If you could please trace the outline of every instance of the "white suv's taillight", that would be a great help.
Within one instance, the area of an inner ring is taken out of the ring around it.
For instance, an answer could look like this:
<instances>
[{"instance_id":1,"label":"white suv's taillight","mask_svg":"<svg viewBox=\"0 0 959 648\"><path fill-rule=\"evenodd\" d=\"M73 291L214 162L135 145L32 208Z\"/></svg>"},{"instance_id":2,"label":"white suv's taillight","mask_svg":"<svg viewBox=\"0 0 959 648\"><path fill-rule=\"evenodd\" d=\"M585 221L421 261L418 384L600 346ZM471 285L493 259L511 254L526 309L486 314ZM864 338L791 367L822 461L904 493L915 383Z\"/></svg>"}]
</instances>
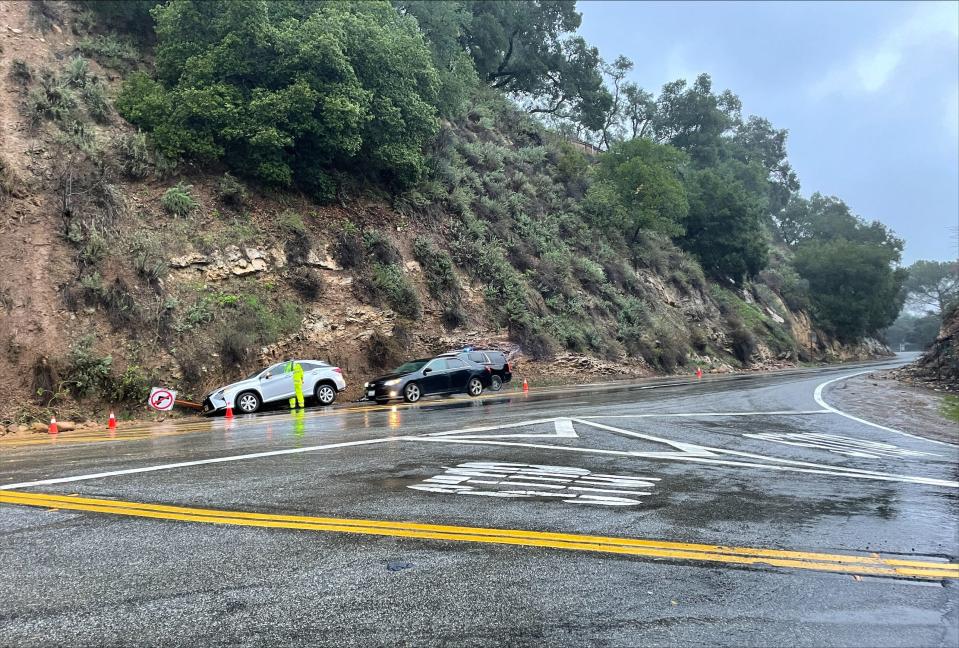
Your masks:
<instances>
[{"instance_id":1,"label":"white suv's taillight","mask_svg":"<svg viewBox=\"0 0 959 648\"><path fill-rule=\"evenodd\" d=\"M334 372L342 374L342 372L341 368L337 367L335 367L331 370Z\"/></svg>"}]
</instances>

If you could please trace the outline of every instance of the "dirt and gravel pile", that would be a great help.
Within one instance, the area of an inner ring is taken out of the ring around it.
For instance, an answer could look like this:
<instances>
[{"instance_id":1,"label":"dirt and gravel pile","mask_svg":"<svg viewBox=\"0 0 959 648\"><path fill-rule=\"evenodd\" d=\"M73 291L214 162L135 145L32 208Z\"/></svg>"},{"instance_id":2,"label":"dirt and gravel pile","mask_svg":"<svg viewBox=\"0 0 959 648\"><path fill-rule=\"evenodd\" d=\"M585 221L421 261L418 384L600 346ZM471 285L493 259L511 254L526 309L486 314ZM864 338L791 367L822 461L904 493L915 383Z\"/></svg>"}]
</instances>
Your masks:
<instances>
[{"instance_id":1,"label":"dirt and gravel pile","mask_svg":"<svg viewBox=\"0 0 959 648\"><path fill-rule=\"evenodd\" d=\"M955 305L946 313L939 335L931 348L927 351L913 364L895 372L896 378L908 384L928 387L939 391L959 393L959 305Z\"/></svg>"}]
</instances>

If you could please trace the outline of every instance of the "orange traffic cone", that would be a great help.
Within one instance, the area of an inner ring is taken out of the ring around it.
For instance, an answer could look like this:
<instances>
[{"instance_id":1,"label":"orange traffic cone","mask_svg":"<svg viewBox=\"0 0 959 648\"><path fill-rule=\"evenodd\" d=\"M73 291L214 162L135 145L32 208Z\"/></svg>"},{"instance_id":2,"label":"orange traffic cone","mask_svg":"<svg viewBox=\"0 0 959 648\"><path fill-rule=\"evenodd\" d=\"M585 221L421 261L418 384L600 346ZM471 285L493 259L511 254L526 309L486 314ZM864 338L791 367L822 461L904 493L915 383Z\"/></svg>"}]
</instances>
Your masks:
<instances>
[{"instance_id":1,"label":"orange traffic cone","mask_svg":"<svg viewBox=\"0 0 959 648\"><path fill-rule=\"evenodd\" d=\"M112 429L110 430L116 429L116 419L113 411L111 409L109 416L108 425L108 429Z\"/></svg>"},{"instance_id":2,"label":"orange traffic cone","mask_svg":"<svg viewBox=\"0 0 959 648\"><path fill-rule=\"evenodd\" d=\"M524 393L529 391L529 387L528 382L526 378L524 378L522 387Z\"/></svg>"},{"instance_id":3,"label":"orange traffic cone","mask_svg":"<svg viewBox=\"0 0 959 648\"><path fill-rule=\"evenodd\" d=\"M228 404L226 408L225 415L225 419L230 419L234 418L233 410L231 404Z\"/></svg>"},{"instance_id":4,"label":"orange traffic cone","mask_svg":"<svg viewBox=\"0 0 959 648\"><path fill-rule=\"evenodd\" d=\"M696 372L695 374L697 379L701 379L703 375L703 370L699 367L697 367Z\"/></svg>"},{"instance_id":5,"label":"orange traffic cone","mask_svg":"<svg viewBox=\"0 0 959 648\"><path fill-rule=\"evenodd\" d=\"M57 422L55 416L52 416L49 427L49 434L54 434L52 435L58 434L58 429Z\"/></svg>"}]
</instances>

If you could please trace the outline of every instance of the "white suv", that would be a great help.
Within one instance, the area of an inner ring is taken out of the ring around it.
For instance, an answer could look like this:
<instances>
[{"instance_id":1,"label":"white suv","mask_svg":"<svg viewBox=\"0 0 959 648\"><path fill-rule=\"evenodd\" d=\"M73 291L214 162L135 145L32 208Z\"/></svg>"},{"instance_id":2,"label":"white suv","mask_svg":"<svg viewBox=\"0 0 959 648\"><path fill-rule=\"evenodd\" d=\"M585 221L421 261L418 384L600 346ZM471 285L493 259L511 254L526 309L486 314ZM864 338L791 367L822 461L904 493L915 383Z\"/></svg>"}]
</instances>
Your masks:
<instances>
[{"instance_id":1,"label":"white suv","mask_svg":"<svg viewBox=\"0 0 959 648\"><path fill-rule=\"evenodd\" d=\"M252 413L258 411L263 404L287 400L295 394L292 373L286 371L286 365L291 361L285 361L263 369L259 370L245 379L217 389L208 394L203 401L204 413L214 413L226 409L228 404L242 413ZM293 360L301 365L304 371L303 390L305 398L314 397L321 406L332 405L338 393L346 390L346 383L340 368L318 360Z\"/></svg>"}]
</instances>

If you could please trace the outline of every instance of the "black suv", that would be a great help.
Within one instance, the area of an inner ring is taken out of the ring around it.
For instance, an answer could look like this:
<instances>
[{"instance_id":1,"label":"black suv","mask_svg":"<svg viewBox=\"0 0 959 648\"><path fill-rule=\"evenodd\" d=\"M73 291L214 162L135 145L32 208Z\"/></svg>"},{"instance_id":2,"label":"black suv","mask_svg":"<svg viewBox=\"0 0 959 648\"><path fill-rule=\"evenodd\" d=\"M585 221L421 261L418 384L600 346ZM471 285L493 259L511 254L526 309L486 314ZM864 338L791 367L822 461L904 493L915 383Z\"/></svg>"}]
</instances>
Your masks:
<instances>
[{"instance_id":1,"label":"black suv","mask_svg":"<svg viewBox=\"0 0 959 648\"><path fill-rule=\"evenodd\" d=\"M494 350L483 350L465 349L454 353L456 357L481 365L488 368L491 374L490 389L493 391L499 391L504 383L510 382L512 377L511 368L503 352Z\"/></svg>"},{"instance_id":2,"label":"black suv","mask_svg":"<svg viewBox=\"0 0 959 648\"><path fill-rule=\"evenodd\" d=\"M364 397L382 405L390 400L402 398L411 403L419 401L422 396L437 394L466 393L472 396L479 396L485 387L490 387L492 380L491 369L451 353L430 358L414 360L405 363L388 374L377 378L364 385Z\"/></svg>"}]
</instances>

